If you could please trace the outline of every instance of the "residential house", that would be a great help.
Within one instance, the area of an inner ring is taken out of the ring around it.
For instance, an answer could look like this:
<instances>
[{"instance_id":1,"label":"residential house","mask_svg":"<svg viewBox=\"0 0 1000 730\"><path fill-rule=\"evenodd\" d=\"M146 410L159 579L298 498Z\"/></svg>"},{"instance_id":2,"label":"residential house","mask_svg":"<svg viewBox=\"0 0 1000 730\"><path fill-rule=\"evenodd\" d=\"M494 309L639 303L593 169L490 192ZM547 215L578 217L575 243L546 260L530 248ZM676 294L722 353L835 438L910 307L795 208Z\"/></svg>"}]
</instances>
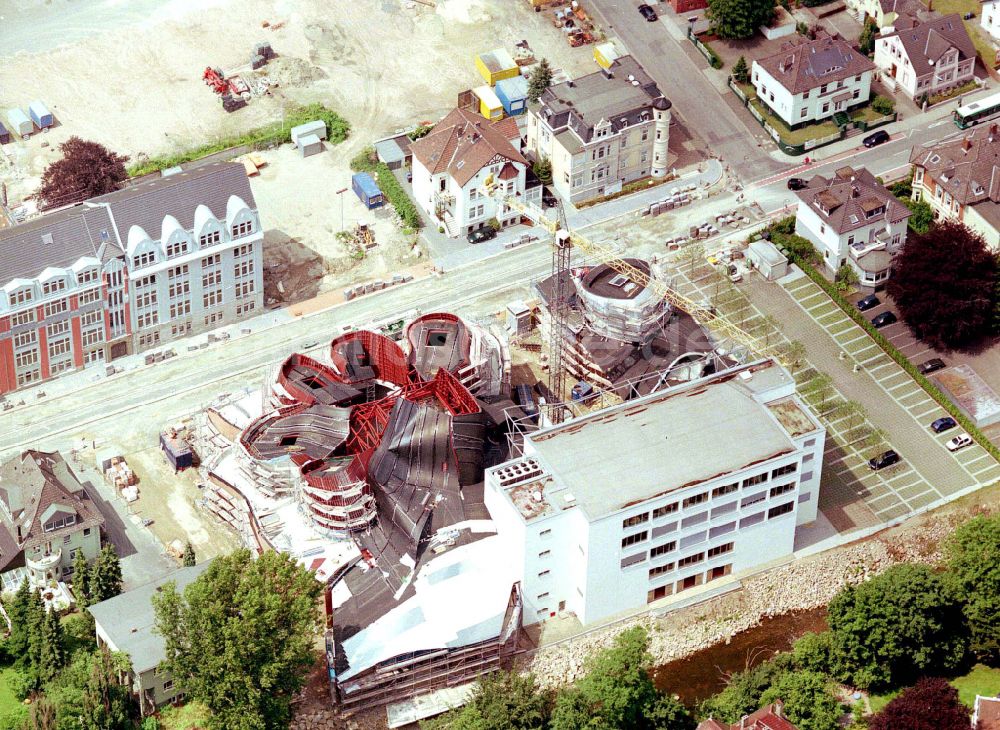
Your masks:
<instances>
[{"instance_id":1,"label":"residential house","mask_svg":"<svg viewBox=\"0 0 1000 730\"><path fill-rule=\"evenodd\" d=\"M909 158L913 168L913 199L929 202L937 217L958 221L982 235L992 250L1000 250L1000 141L1000 124L990 123L965 132L961 137L926 147L914 147Z\"/></svg>"},{"instance_id":2,"label":"residential house","mask_svg":"<svg viewBox=\"0 0 1000 730\"><path fill-rule=\"evenodd\" d=\"M411 144L413 197L428 216L444 225L449 234L455 236L484 227L496 218L502 228L517 223L520 217L518 212L489 195L486 189L488 181L499 185L499 193L515 196L524 194L527 162L520 151L520 135L516 121L512 117L492 122L468 110L456 109L451 112L425 136Z\"/></svg>"},{"instance_id":3,"label":"residential house","mask_svg":"<svg viewBox=\"0 0 1000 730\"><path fill-rule=\"evenodd\" d=\"M212 561L207 561L194 566L181 568L158 579L91 606L87 608L94 618L97 645L128 655L131 663L129 685L138 704L142 716L150 715L163 705L180 700L183 696L169 673L158 668L166 658L165 639L155 629L155 612L152 601L166 583L172 582L180 593L204 572Z\"/></svg>"},{"instance_id":4,"label":"residential house","mask_svg":"<svg viewBox=\"0 0 1000 730\"><path fill-rule=\"evenodd\" d=\"M905 241L910 211L880 184L868 170L845 167L836 171L832 178L828 179L818 175L809 180L807 187L796 193L799 199L797 210L795 232L813 243L831 275L846 264L853 268L863 286L881 287L891 274L892 254L899 250Z\"/></svg>"},{"instance_id":5,"label":"residential house","mask_svg":"<svg viewBox=\"0 0 1000 730\"><path fill-rule=\"evenodd\" d=\"M743 718L732 724L720 722L714 719L710 718L699 723L696 730L797 730L797 727L787 720L784 713L784 704L779 700Z\"/></svg>"},{"instance_id":6,"label":"residential house","mask_svg":"<svg viewBox=\"0 0 1000 730\"><path fill-rule=\"evenodd\" d=\"M0 394L73 370L160 345L181 336L235 322L263 309L262 230L244 167L236 163L216 163L132 184L121 190L52 212L0 232Z\"/></svg>"},{"instance_id":7,"label":"residential house","mask_svg":"<svg viewBox=\"0 0 1000 730\"><path fill-rule=\"evenodd\" d=\"M792 555L796 526L815 521L826 431L796 394L794 380L786 370L771 360L734 367L525 435L522 456L485 470L485 502L524 596L524 624L546 621L560 614L573 613L585 626ZM704 448L707 443L725 444L725 448Z\"/></svg>"},{"instance_id":8,"label":"residential house","mask_svg":"<svg viewBox=\"0 0 1000 730\"><path fill-rule=\"evenodd\" d=\"M881 33L889 33L907 27L911 27L916 23L938 16L932 11L928 10L926 6L918 0L858 0L853 6L861 22L872 20Z\"/></svg>"},{"instance_id":9,"label":"residential house","mask_svg":"<svg viewBox=\"0 0 1000 730\"><path fill-rule=\"evenodd\" d=\"M854 107L868 103L874 66L868 58L854 50L847 42L824 34L815 40L791 44L781 52L753 61L751 77L758 99L790 128L824 120Z\"/></svg>"},{"instance_id":10,"label":"residential house","mask_svg":"<svg viewBox=\"0 0 1000 730\"><path fill-rule=\"evenodd\" d=\"M620 191L623 185L649 177L664 177L669 169L668 148L671 105L651 78L633 57L625 55L615 59L608 67L580 78L552 86L543 93L538 103L530 104L526 129L526 148L534 159L546 158L551 162L553 186L562 197L576 203Z\"/></svg>"},{"instance_id":11,"label":"residential house","mask_svg":"<svg viewBox=\"0 0 1000 730\"><path fill-rule=\"evenodd\" d=\"M884 81L890 89L899 89L917 101L925 95L932 96L973 80L976 50L960 16L956 13L941 17L931 19L877 38L874 58L875 64L880 70Z\"/></svg>"},{"instance_id":12,"label":"residential house","mask_svg":"<svg viewBox=\"0 0 1000 730\"><path fill-rule=\"evenodd\" d=\"M977 695L975 701L972 722L972 730L1000 730L1000 697L986 697Z\"/></svg>"},{"instance_id":13,"label":"residential house","mask_svg":"<svg viewBox=\"0 0 1000 730\"><path fill-rule=\"evenodd\" d=\"M990 36L996 42L1000 42L1000 0L983 0L980 13L980 25Z\"/></svg>"},{"instance_id":14,"label":"residential house","mask_svg":"<svg viewBox=\"0 0 1000 730\"><path fill-rule=\"evenodd\" d=\"M12 580L4 580L5 586L14 587L27 577L33 587L40 588L71 575L76 554L82 551L88 561L95 559L101 548L101 535L104 519L75 474L59 453L27 450L12 456L0 465L0 572L17 571Z\"/></svg>"}]
</instances>

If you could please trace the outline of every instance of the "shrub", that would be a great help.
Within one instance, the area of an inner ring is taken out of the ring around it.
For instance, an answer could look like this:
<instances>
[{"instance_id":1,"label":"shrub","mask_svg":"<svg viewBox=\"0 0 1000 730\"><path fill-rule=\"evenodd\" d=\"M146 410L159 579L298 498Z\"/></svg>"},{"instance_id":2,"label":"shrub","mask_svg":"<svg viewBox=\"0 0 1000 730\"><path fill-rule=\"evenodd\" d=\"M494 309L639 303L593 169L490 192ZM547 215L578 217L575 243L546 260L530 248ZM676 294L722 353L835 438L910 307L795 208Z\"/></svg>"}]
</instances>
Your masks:
<instances>
[{"instance_id":1,"label":"shrub","mask_svg":"<svg viewBox=\"0 0 1000 730\"><path fill-rule=\"evenodd\" d=\"M543 157L534 163L532 167L533 172L543 184L547 185L552 183L552 172L551 161L547 158Z\"/></svg>"},{"instance_id":2,"label":"shrub","mask_svg":"<svg viewBox=\"0 0 1000 730\"><path fill-rule=\"evenodd\" d=\"M740 56L736 63L733 65L732 74L733 78L740 84L745 84L749 82L749 70L748 65L744 56Z\"/></svg>"},{"instance_id":3,"label":"shrub","mask_svg":"<svg viewBox=\"0 0 1000 730\"><path fill-rule=\"evenodd\" d=\"M35 682L26 673L19 671L15 671L10 674L7 680L8 686L15 697L19 700L23 700L27 698L33 690L35 686Z\"/></svg>"},{"instance_id":4,"label":"shrub","mask_svg":"<svg viewBox=\"0 0 1000 730\"><path fill-rule=\"evenodd\" d=\"M891 115L894 111L894 101L886 96L878 95L872 100L871 105L873 111L883 115Z\"/></svg>"}]
</instances>

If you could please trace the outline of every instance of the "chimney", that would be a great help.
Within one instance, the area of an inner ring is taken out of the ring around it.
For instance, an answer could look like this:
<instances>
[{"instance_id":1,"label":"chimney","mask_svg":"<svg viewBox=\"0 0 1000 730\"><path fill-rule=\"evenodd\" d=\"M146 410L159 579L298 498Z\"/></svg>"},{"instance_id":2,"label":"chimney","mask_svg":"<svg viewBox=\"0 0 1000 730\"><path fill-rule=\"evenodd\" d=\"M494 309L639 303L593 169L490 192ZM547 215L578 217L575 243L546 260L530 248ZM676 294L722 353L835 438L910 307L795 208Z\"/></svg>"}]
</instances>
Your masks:
<instances>
[{"instance_id":1,"label":"chimney","mask_svg":"<svg viewBox=\"0 0 1000 730\"><path fill-rule=\"evenodd\" d=\"M967 138L963 139L962 146L963 151L967 153L972 147L972 143L971 139L967 137Z\"/></svg>"},{"instance_id":2,"label":"chimney","mask_svg":"<svg viewBox=\"0 0 1000 730\"><path fill-rule=\"evenodd\" d=\"M852 198L856 198L860 197L860 190L856 185L852 185L851 190L851 196Z\"/></svg>"},{"instance_id":3,"label":"chimney","mask_svg":"<svg viewBox=\"0 0 1000 730\"><path fill-rule=\"evenodd\" d=\"M992 143L996 135L998 130L998 126L996 123L992 123L989 128L989 133L988 142Z\"/></svg>"},{"instance_id":4,"label":"chimney","mask_svg":"<svg viewBox=\"0 0 1000 730\"><path fill-rule=\"evenodd\" d=\"M778 698L773 705L773 711L776 716L780 718L784 718L783 711L783 702Z\"/></svg>"}]
</instances>

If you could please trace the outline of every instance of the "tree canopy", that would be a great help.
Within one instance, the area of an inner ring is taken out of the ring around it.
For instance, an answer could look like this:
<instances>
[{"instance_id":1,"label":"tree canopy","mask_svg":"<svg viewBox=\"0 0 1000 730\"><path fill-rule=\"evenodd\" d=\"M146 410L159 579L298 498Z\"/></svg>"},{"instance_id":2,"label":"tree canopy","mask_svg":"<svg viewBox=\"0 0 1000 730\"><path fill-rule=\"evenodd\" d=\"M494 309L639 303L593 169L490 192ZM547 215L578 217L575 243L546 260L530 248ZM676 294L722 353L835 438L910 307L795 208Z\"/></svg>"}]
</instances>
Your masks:
<instances>
[{"instance_id":1,"label":"tree canopy","mask_svg":"<svg viewBox=\"0 0 1000 730\"><path fill-rule=\"evenodd\" d=\"M187 541L183 554L182 562L185 567L193 567L197 564L196 554L191 543Z\"/></svg>"},{"instance_id":2,"label":"tree canopy","mask_svg":"<svg viewBox=\"0 0 1000 730\"><path fill-rule=\"evenodd\" d=\"M539 690L533 677L510 672L496 672L480 678L476 684L470 701L462 708L430 721L421 723L422 730L534 730L547 726L549 714L548 699Z\"/></svg>"},{"instance_id":3,"label":"tree canopy","mask_svg":"<svg viewBox=\"0 0 1000 730\"><path fill-rule=\"evenodd\" d=\"M903 692L891 701L878 713L869 720L868 730L962 730L970 730L969 710L958 700L958 691L942 678L924 678Z\"/></svg>"},{"instance_id":4,"label":"tree canopy","mask_svg":"<svg viewBox=\"0 0 1000 730\"><path fill-rule=\"evenodd\" d=\"M828 620L831 632L834 675L861 688L879 688L899 685L915 679L929 671L947 672L958 667L966 654L968 642L961 606L939 576L925 565L900 564L859 585L846 587L828 605Z\"/></svg>"},{"instance_id":5,"label":"tree canopy","mask_svg":"<svg viewBox=\"0 0 1000 730\"><path fill-rule=\"evenodd\" d=\"M128 157L115 154L99 143L83 140L73 135L59 146L63 157L47 167L42 176L42 184L36 196L42 210L67 205L118 190L123 186L128 177L125 166Z\"/></svg>"},{"instance_id":6,"label":"tree canopy","mask_svg":"<svg viewBox=\"0 0 1000 730\"><path fill-rule=\"evenodd\" d=\"M268 552L258 557L244 549L216 559L181 595L169 582L154 599L157 631L165 638L166 659L162 666L173 675L175 682L191 697L202 702L211 712L210 727L220 730L265 730L287 726L291 716L290 703L316 659L313 645L321 620L318 602L323 588L311 573L281 552Z\"/></svg>"},{"instance_id":7,"label":"tree canopy","mask_svg":"<svg viewBox=\"0 0 1000 730\"><path fill-rule=\"evenodd\" d=\"M895 301L904 320L918 338L934 347L950 349L974 344L992 331L997 263L981 236L957 222L943 221L921 234L911 234L895 260L893 274L888 283L888 292Z\"/></svg>"},{"instance_id":8,"label":"tree canopy","mask_svg":"<svg viewBox=\"0 0 1000 730\"><path fill-rule=\"evenodd\" d=\"M527 100L533 103L538 101L543 93L551 84L553 77L553 73L550 65L546 58L542 58L538 65L534 68L530 75L527 96Z\"/></svg>"},{"instance_id":9,"label":"tree canopy","mask_svg":"<svg viewBox=\"0 0 1000 730\"><path fill-rule=\"evenodd\" d=\"M963 610L970 632L970 649L983 659L995 661L1000 659L1000 516L977 516L957 528L947 540L945 547L948 563L946 580L963 604Z\"/></svg>"},{"instance_id":10,"label":"tree canopy","mask_svg":"<svg viewBox=\"0 0 1000 730\"><path fill-rule=\"evenodd\" d=\"M730 39L747 39L754 35L760 26L769 24L773 18L775 4L773 0L708 0L708 15L710 19L712 31L721 38Z\"/></svg>"},{"instance_id":11,"label":"tree canopy","mask_svg":"<svg viewBox=\"0 0 1000 730\"><path fill-rule=\"evenodd\" d=\"M762 706L772 703L779 699L784 702L786 716L800 730L839 730L843 709L831 691L832 680L824 674L812 671L789 671L779 676L763 694L760 700Z\"/></svg>"},{"instance_id":12,"label":"tree canopy","mask_svg":"<svg viewBox=\"0 0 1000 730\"><path fill-rule=\"evenodd\" d=\"M92 565L86 583L89 594L90 602L97 603L121 594L123 582L120 561L113 545L109 543L104 546Z\"/></svg>"},{"instance_id":13,"label":"tree canopy","mask_svg":"<svg viewBox=\"0 0 1000 730\"><path fill-rule=\"evenodd\" d=\"M616 637L613 647L598 653L589 660L587 674L573 687L563 691L557 697L551 721L552 730L693 730L695 721L679 702L658 692L649 674L652 658L648 651L648 635L640 626L623 632Z\"/></svg>"},{"instance_id":14,"label":"tree canopy","mask_svg":"<svg viewBox=\"0 0 1000 730\"><path fill-rule=\"evenodd\" d=\"M704 717L713 717L717 720L730 723L737 722L741 717L759 709L762 703L761 699L765 692L782 677L793 669L792 656L785 652L731 677L725 689L702 702L699 708L699 714Z\"/></svg>"}]
</instances>

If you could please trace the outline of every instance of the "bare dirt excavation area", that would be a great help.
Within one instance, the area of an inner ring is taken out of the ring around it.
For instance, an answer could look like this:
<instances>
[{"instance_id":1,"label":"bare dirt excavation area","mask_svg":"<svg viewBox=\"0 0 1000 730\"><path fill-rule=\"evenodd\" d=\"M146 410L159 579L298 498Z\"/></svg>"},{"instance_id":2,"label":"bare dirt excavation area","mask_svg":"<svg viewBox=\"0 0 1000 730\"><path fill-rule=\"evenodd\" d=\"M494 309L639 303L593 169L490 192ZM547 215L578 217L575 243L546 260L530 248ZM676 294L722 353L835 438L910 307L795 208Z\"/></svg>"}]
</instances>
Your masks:
<instances>
[{"instance_id":1,"label":"bare dirt excavation area","mask_svg":"<svg viewBox=\"0 0 1000 730\"><path fill-rule=\"evenodd\" d=\"M374 140L420 122L438 120L455 105L458 92L482 83L474 67L474 54L526 40L535 55L572 74L594 69L590 47L571 48L561 33L522 0L438 0L435 7L403 0L352 2L257 0L138 0L151 8L146 19L136 23L134 8L121 8L121 18L102 21L107 30L68 28L60 40L59 23L69 23L76 1L53 0L30 11L45 19L38 42L24 47L70 41L65 45L0 58L0 111L42 99L58 120L54 130L2 147L0 178L6 183L11 208L37 188L43 169L58 156L58 144L73 135L100 142L133 160L177 152L281 120L288 107L320 101L346 118L352 127L348 141L304 160L290 145L261 154L268 163L251 183L266 230L265 247L271 298L289 302L358 281L382 277L420 263L425 255L413 234L403 234L390 207L368 212L350 189L350 159ZM257 73L272 81L271 95L255 97L246 108L228 114L200 76L208 65L228 71L247 65L255 43L268 40L278 56ZM337 237L343 223L350 230L361 220L373 228L377 245L363 260L350 255L354 248ZM113 13L102 3L91 12Z\"/></svg>"}]
</instances>

